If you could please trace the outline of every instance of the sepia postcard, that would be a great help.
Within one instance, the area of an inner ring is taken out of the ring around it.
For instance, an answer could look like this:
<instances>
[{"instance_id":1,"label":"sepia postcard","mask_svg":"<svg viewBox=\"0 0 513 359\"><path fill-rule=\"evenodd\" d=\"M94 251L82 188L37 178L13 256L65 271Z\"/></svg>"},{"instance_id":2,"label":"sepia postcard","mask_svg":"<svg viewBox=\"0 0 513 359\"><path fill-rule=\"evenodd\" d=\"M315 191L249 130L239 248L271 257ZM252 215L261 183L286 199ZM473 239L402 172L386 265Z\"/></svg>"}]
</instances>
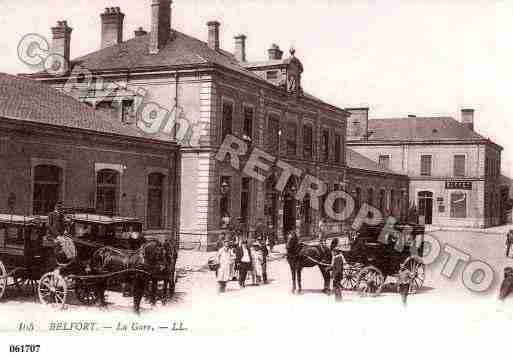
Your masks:
<instances>
[{"instance_id":1,"label":"sepia postcard","mask_svg":"<svg viewBox=\"0 0 513 359\"><path fill-rule=\"evenodd\" d=\"M505 1L240 0L37 0L0 0L0 329L0 357L115 356L133 358L166 355L248 357L306 356L482 356L478 348L508 344L513 315L513 157L510 85L513 81L513 3Z\"/></svg>"}]
</instances>

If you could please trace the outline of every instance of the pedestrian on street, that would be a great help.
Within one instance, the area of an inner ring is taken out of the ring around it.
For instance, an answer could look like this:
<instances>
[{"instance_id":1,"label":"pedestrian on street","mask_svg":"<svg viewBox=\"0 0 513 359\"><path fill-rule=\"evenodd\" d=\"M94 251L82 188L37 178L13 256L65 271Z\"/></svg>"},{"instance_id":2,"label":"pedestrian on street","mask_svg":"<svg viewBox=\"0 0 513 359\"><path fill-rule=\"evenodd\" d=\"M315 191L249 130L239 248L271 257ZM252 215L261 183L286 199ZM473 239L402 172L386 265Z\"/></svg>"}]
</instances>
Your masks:
<instances>
[{"instance_id":1,"label":"pedestrian on street","mask_svg":"<svg viewBox=\"0 0 513 359\"><path fill-rule=\"evenodd\" d=\"M230 281L233 275L232 270L235 259L235 254L232 248L230 248L230 242L227 240L225 240L221 249L219 249L217 256L217 260L218 266L216 276L218 283L218 289L220 294L226 291L226 286L228 281Z\"/></svg>"},{"instance_id":2,"label":"pedestrian on street","mask_svg":"<svg viewBox=\"0 0 513 359\"><path fill-rule=\"evenodd\" d=\"M241 243L237 248L236 253L236 260L239 272L239 284L240 288L244 288L247 275L248 271L252 270L253 260L251 250L248 244L248 241L244 238Z\"/></svg>"},{"instance_id":3,"label":"pedestrian on street","mask_svg":"<svg viewBox=\"0 0 513 359\"><path fill-rule=\"evenodd\" d=\"M264 259L263 250L260 241L255 241L252 246L253 269L253 284L258 286L262 282L263 274Z\"/></svg>"},{"instance_id":4,"label":"pedestrian on street","mask_svg":"<svg viewBox=\"0 0 513 359\"><path fill-rule=\"evenodd\" d=\"M509 230L506 236L506 257L509 257L511 245L513 244L513 230Z\"/></svg>"},{"instance_id":5,"label":"pedestrian on street","mask_svg":"<svg viewBox=\"0 0 513 359\"><path fill-rule=\"evenodd\" d=\"M401 264L400 269L398 275L398 292L400 293L402 301L402 304L406 307L407 303L407 299L410 289L411 282L413 278L413 274L411 272L407 267L405 263Z\"/></svg>"},{"instance_id":6,"label":"pedestrian on street","mask_svg":"<svg viewBox=\"0 0 513 359\"><path fill-rule=\"evenodd\" d=\"M343 271L345 260L343 254L343 249L342 245L338 245L333 248L333 254L331 266L332 270L333 282L333 286L335 297L335 301L339 302L342 301L342 286L341 282L343 279Z\"/></svg>"}]
</instances>

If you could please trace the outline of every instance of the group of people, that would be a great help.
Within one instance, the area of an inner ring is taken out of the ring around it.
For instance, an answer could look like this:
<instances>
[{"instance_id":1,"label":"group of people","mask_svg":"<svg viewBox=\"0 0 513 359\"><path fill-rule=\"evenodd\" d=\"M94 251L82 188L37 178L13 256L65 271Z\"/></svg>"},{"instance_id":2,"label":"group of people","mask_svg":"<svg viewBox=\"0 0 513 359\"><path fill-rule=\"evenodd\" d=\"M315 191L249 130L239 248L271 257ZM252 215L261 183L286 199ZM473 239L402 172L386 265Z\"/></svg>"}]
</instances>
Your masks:
<instances>
[{"instance_id":1,"label":"group of people","mask_svg":"<svg viewBox=\"0 0 513 359\"><path fill-rule=\"evenodd\" d=\"M248 275L251 279L253 285L268 284L268 278L267 265L269 253L272 251L274 243L271 236L264 226L261 220L259 220L254 232L250 233L240 228L233 229L220 235L219 247L215 260L216 277L218 284L218 289L220 293L225 292L227 283L231 281L237 280L240 288L245 288Z\"/></svg>"}]
</instances>

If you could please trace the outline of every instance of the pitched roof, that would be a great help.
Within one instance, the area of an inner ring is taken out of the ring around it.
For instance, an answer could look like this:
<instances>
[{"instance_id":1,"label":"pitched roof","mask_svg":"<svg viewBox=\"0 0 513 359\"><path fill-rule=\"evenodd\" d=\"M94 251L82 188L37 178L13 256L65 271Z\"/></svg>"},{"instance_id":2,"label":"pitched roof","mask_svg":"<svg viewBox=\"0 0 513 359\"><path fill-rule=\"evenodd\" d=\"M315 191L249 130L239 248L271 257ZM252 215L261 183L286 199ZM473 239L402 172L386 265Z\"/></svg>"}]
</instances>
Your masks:
<instances>
[{"instance_id":1,"label":"pitched roof","mask_svg":"<svg viewBox=\"0 0 513 359\"><path fill-rule=\"evenodd\" d=\"M454 119L450 117L410 117L406 118L369 119L369 130L371 133L369 137L369 141L404 141L427 140L485 140L485 138Z\"/></svg>"},{"instance_id":2,"label":"pitched roof","mask_svg":"<svg viewBox=\"0 0 513 359\"><path fill-rule=\"evenodd\" d=\"M123 124L117 119L112 119L102 112L93 109L87 105L43 83L18 76L0 73L0 117L31 122L47 124L126 136L171 141L170 137L166 138L161 135L152 136L136 129L132 126Z\"/></svg>"},{"instance_id":3,"label":"pitched roof","mask_svg":"<svg viewBox=\"0 0 513 359\"><path fill-rule=\"evenodd\" d=\"M114 45L97 51L78 58L71 61L72 67L79 64L92 71L97 71L119 69L130 69L160 67L168 67L190 65L205 65L210 63L214 63L255 78L261 79L257 75L248 70L244 69L235 58L233 54L223 50L216 51L209 47L207 43L178 31L172 30L171 38L161 50L156 54L150 54L148 45L150 38L150 34L136 37L119 44Z\"/></svg>"},{"instance_id":4,"label":"pitched roof","mask_svg":"<svg viewBox=\"0 0 513 359\"><path fill-rule=\"evenodd\" d=\"M169 40L157 54L149 54L149 46L150 34L135 37L116 45L110 46L72 60L71 67L80 65L91 71L97 71L135 69L141 69L159 67L197 66L212 64L216 64L228 69L267 83L271 83L247 68L251 64L261 64L265 63L280 64L289 64L293 58L288 58L281 60L272 60L263 62L243 63L239 62L232 53L221 49L217 51L209 47L207 43L198 39L173 29ZM303 92L305 98L328 105L328 103L309 93ZM46 73L42 72L26 76L37 78Z\"/></svg>"},{"instance_id":5,"label":"pitched roof","mask_svg":"<svg viewBox=\"0 0 513 359\"><path fill-rule=\"evenodd\" d=\"M372 160L364 156L348 147L346 147L346 163L349 168L377 172L379 172L388 174L401 175L397 173L388 169L382 168L379 164Z\"/></svg>"}]
</instances>

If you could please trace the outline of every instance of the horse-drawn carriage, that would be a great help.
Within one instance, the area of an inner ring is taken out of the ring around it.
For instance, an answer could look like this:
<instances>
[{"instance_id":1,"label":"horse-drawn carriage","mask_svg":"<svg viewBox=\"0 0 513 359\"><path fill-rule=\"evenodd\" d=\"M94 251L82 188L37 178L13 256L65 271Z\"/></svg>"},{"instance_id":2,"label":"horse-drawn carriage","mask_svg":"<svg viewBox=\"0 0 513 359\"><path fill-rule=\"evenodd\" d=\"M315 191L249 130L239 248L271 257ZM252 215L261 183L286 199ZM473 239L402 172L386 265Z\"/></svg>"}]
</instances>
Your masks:
<instances>
[{"instance_id":1,"label":"horse-drawn carriage","mask_svg":"<svg viewBox=\"0 0 513 359\"><path fill-rule=\"evenodd\" d=\"M345 290L356 290L362 294L379 294L383 288L388 277L394 277L399 271L401 265L405 265L412 275L410 286L410 293L415 293L422 287L425 279L425 267L421 259L423 255L425 226L416 224L395 224L391 229L383 231L384 225L365 226L354 236L350 236L347 245L347 250L343 254L347 264L344 268L344 278L341 284Z\"/></svg>"},{"instance_id":2,"label":"horse-drawn carriage","mask_svg":"<svg viewBox=\"0 0 513 359\"><path fill-rule=\"evenodd\" d=\"M6 214L0 214L0 298L2 298L5 292L8 287L16 287L21 290L26 284L30 284L33 290L41 277L47 271L52 269L52 256L53 250L52 246L44 240L45 229L44 218Z\"/></svg>"},{"instance_id":3,"label":"horse-drawn carriage","mask_svg":"<svg viewBox=\"0 0 513 359\"><path fill-rule=\"evenodd\" d=\"M65 305L70 292L74 292L77 299L84 304L93 304L104 291L108 284L123 282L129 274L143 277L143 282L156 281L154 267L165 275L165 295L174 292L174 277L177 254L176 245L170 244L171 240L164 243L156 240L146 241L142 235L142 223L134 218L115 217L92 214L79 213L66 216L69 237L75 246L76 257L68 261L59 260L54 241L47 237L47 218L10 215L0 215L0 298L4 293L6 288L11 285L19 287L30 280L33 291L37 285L39 300L44 304ZM157 256L145 252L150 247L155 247L161 255ZM150 265L146 259L149 255L152 259ZM118 262L114 263L112 258L117 258Z\"/></svg>"},{"instance_id":4,"label":"horse-drawn carriage","mask_svg":"<svg viewBox=\"0 0 513 359\"><path fill-rule=\"evenodd\" d=\"M424 226L404 223L386 227L382 224L373 226L364 226L357 232L350 232L347 236L332 239L331 248L344 247L343 253L346 263L344 267L343 279L341 283L345 290L356 290L361 294L375 295L380 293L383 288L388 277L395 276L403 264L409 269L412 278L410 288L411 293L418 291L423 285L425 277L425 267L422 260L424 245ZM290 265L292 281L292 292L301 292L301 272L303 268L317 266L320 270L324 280L324 293L330 293L330 270L332 255L330 249L320 244L302 244L294 233L289 233L287 241L287 259Z\"/></svg>"}]
</instances>

